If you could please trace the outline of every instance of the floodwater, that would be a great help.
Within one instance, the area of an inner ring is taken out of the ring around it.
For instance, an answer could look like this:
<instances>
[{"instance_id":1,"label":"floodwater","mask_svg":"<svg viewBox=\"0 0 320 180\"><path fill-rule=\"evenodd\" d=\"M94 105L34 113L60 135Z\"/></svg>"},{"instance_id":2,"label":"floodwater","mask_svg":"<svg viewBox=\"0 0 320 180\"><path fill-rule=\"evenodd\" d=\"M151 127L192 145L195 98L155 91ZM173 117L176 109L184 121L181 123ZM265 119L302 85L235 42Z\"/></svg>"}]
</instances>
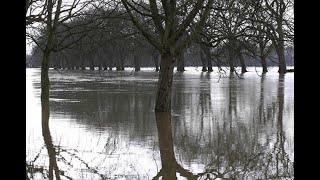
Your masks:
<instances>
[{"instance_id":1,"label":"floodwater","mask_svg":"<svg viewBox=\"0 0 320 180\"><path fill-rule=\"evenodd\" d=\"M48 128L42 129L41 120L40 85L40 69L26 69L26 174L31 179L46 179L52 171L55 178L59 175L61 179L142 179L244 179L248 180L267 179L293 179L294 147L293 135L294 125L294 73L288 73L281 77L277 72L277 68L271 69L266 75L262 76L253 68L247 68L251 71L240 76L218 73L216 68L213 73L201 72L201 68L188 67L184 73L174 73L172 96L172 113L154 113L158 74L151 68L144 68L139 72L134 72L131 68L121 72L113 71L56 71L52 69L49 73L50 81L50 116Z\"/></svg>"}]
</instances>

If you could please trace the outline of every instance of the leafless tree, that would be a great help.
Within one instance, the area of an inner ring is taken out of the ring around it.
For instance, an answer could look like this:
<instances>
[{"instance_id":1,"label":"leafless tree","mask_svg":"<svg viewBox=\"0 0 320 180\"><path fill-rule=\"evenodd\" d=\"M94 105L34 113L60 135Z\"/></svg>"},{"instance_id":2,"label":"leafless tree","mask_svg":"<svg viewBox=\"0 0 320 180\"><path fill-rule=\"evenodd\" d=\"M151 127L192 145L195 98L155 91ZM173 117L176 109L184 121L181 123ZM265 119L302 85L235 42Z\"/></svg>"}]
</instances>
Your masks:
<instances>
[{"instance_id":1,"label":"leafless tree","mask_svg":"<svg viewBox=\"0 0 320 180\"><path fill-rule=\"evenodd\" d=\"M171 110L171 91L172 85L174 64L177 56L181 53L183 49L187 47L195 33L202 25L209 13L209 7L213 5L213 0L182 1L164 0L160 1L152 0L147 1L149 2L129 0L121 0L131 19L135 26L140 30L143 35L155 48L159 50L161 57L160 69L156 102L155 111L160 112L167 112ZM182 18L180 18L178 13L181 8L186 9L186 12ZM185 35L186 31L190 32L186 35ZM194 26L190 26L191 22Z\"/></svg>"},{"instance_id":2,"label":"leafless tree","mask_svg":"<svg viewBox=\"0 0 320 180\"><path fill-rule=\"evenodd\" d=\"M253 19L258 23L262 23L265 29L259 29L264 31L269 38L270 38L278 56L279 64L279 68L278 72L281 74L285 74L287 71L286 67L285 54L285 48L286 42L292 43L293 35L293 22L292 18L293 14L293 0L260 0L258 1L252 1L251 4L254 9L256 14L257 13L260 15L258 17Z\"/></svg>"}]
</instances>

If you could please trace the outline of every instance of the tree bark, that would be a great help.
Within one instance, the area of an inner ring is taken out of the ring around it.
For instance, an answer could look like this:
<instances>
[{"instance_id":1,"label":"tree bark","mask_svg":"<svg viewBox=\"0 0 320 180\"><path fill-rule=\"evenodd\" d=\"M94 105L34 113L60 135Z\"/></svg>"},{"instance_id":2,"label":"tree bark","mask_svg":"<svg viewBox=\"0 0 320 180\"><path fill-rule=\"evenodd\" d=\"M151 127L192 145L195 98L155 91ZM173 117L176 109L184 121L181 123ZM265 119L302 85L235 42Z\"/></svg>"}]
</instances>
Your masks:
<instances>
[{"instance_id":1,"label":"tree bark","mask_svg":"<svg viewBox=\"0 0 320 180\"><path fill-rule=\"evenodd\" d=\"M277 50L276 52L277 52L279 60L279 68L278 73L281 74L285 74L287 71L286 66L285 55L284 40L284 36L283 32L282 25L279 25L280 24L282 23L280 22L278 22L278 25L279 26L280 26L278 29L279 38Z\"/></svg>"},{"instance_id":2,"label":"tree bark","mask_svg":"<svg viewBox=\"0 0 320 180\"><path fill-rule=\"evenodd\" d=\"M156 98L156 102L155 111L158 112L170 112L171 110L171 94L173 77L173 73L175 58L174 56L167 54L161 54L161 61L159 77L158 84L158 89Z\"/></svg>"}]
</instances>

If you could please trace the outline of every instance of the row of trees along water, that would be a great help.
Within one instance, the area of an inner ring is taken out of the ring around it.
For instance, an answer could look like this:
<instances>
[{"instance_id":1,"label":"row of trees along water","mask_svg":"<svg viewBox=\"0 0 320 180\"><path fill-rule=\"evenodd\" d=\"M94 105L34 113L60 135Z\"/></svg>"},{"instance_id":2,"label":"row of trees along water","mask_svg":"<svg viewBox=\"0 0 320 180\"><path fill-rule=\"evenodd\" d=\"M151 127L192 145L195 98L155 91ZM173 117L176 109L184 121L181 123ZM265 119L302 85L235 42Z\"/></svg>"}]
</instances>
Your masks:
<instances>
[{"instance_id":1,"label":"row of trees along water","mask_svg":"<svg viewBox=\"0 0 320 180\"><path fill-rule=\"evenodd\" d=\"M36 67L41 67L42 73L41 84L49 84L48 70L50 66L56 69L88 69L110 70L114 67L118 70L123 70L127 66L134 67L137 72L144 66L154 66L159 73L159 89L157 95L156 111L171 111L171 89L173 77L173 70L176 65L178 71L184 71L184 66L202 66L202 71L212 71L212 66L218 66L220 70L225 66L233 73L237 66L241 67L241 72L246 73L246 66L262 66L265 74L268 70L267 66L274 65L279 67L279 73L284 75L287 71L286 66L293 64L293 0L258 0L254 1L240 0L183 0L179 1L159 0L140 1L132 0L72 0L68 1L58 0L43 1L39 0L26 0L26 14L27 38L34 44L31 55L27 56L27 66ZM45 90L43 98L49 94L49 90Z\"/></svg>"}]
</instances>

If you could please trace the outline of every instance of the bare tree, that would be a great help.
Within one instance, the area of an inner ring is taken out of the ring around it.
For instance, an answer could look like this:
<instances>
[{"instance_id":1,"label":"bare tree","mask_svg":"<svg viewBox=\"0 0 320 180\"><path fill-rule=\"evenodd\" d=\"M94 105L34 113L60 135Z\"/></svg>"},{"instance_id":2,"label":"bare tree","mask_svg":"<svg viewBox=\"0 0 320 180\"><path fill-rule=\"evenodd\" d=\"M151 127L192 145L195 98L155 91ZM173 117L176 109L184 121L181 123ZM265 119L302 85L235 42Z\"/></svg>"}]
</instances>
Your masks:
<instances>
[{"instance_id":1,"label":"bare tree","mask_svg":"<svg viewBox=\"0 0 320 180\"><path fill-rule=\"evenodd\" d=\"M131 19L135 26L140 30L143 35L155 48L159 50L161 57L160 70L158 84L158 88L156 100L155 111L160 112L167 112L171 110L171 91L172 85L174 64L176 60L176 58L191 41L195 33L202 25L209 13L209 8L212 4L214 0L209 0L206 2L205 0L189 1L181 1L177 2L172 0L161 0L163 1L149 0L148 3L139 3L133 0L121 0ZM181 8L187 9L187 13L182 18L178 17L178 13ZM190 32L186 36L185 34L186 30ZM190 27L191 22L195 26ZM205 4L207 8L203 8Z\"/></svg>"},{"instance_id":2,"label":"bare tree","mask_svg":"<svg viewBox=\"0 0 320 180\"><path fill-rule=\"evenodd\" d=\"M278 72L281 74L285 74L287 71L286 67L285 54L285 43L286 41L290 42L293 38L293 24L291 20L293 15L293 0L261 0L257 1L251 2L253 7L259 12L259 18L254 21L261 23L266 27L265 32L272 42L278 56L279 64L279 68Z\"/></svg>"}]
</instances>

